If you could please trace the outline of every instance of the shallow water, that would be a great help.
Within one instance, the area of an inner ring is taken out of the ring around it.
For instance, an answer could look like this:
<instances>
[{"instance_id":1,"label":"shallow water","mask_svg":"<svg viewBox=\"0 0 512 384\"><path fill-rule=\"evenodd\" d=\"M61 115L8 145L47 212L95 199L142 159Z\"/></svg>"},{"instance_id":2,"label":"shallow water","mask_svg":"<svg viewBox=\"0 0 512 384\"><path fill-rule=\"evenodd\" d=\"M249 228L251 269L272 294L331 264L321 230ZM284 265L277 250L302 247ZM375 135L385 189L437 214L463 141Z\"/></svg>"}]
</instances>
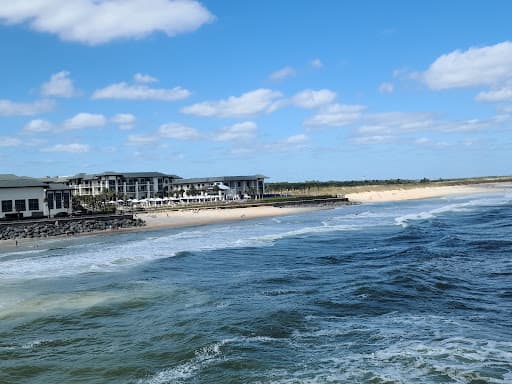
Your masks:
<instances>
[{"instance_id":1,"label":"shallow water","mask_svg":"<svg viewBox=\"0 0 512 384\"><path fill-rule=\"evenodd\" d=\"M38 249L0 250L0 383L388 383L512 383L512 195L507 193L345 207L300 215L209 226L40 242Z\"/></svg>"}]
</instances>

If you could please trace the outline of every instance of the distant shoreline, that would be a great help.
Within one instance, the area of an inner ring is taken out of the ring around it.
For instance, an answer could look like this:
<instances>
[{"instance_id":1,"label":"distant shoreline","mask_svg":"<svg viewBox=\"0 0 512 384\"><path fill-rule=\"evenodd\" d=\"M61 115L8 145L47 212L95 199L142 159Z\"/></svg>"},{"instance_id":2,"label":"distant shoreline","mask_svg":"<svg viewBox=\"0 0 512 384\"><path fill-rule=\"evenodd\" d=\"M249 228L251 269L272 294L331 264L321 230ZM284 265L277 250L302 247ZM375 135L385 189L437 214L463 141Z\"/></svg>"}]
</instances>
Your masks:
<instances>
[{"instance_id":1,"label":"distant shoreline","mask_svg":"<svg viewBox=\"0 0 512 384\"><path fill-rule=\"evenodd\" d=\"M283 207L267 206L259 206L231 208L227 206L223 209L206 209L196 208L153 212L149 211L137 213L136 217L145 221L146 225L142 227L126 228L120 228L115 230L99 231L83 233L70 236L60 236L32 239L18 239L19 246L25 248L31 248L35 245L46 240L53 240L88 236L107 235L156 230L168 228L181 228L247 220L261 218L292 215L333 208L328 206L316 206ZM397 186L391 186L387 189L380 187L372 190L372 188L361 189L345 195L353 203L377 203L423 199L459 195L465 195L479 193L487 193L512 188L512 183L493 183L489 184L458 185L452 186L429 186L410 188L397 188ZM0 246L5 249L16 249L16 240L0 240Z\"/></svg>"}]
</instances>

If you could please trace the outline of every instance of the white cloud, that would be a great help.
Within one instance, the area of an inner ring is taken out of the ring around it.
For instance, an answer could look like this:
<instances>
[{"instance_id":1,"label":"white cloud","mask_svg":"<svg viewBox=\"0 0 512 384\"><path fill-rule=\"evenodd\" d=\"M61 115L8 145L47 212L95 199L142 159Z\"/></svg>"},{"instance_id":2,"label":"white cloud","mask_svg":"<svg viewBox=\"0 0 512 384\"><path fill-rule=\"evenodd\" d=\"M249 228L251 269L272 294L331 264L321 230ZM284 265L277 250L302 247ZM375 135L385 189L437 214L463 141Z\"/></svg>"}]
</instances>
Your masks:
<instances>
[{"instance_id":1,"label":"white cloud","mask_svg":"<svg viewBox=\"0 0 512 384\"><path fill-rule=\"evenodd\" d=\"M145 84L151 83L158 82L158 79L149 75L146 74L136 73L133 78L136 83L140 83Z\"/></svg>"},{"instance_id":2,"label":"white cloud","mask_svg":"<svg viewBox=\"0 0 512 384\"><path fill-rule=\"evenodd\" d=\"M362 111L367 107L360 105L354 105L332 104L325 107L318 113L312 117L306 120L304 124L307 126L328 126L337 127L349 125L354 123L361 119L362 115Z\"/></svg>"},{"instance_id":3,"label":"white cloud","mask_svg":"<svg viewBox=\"0 0 512 384\"><path fill-rule=\"evenodd\" d=\"M101 89L96 90L93 94L92 99L117 99L140 100L153 100L172 101L184 99L190 96L190 91L178 86L170 89L156 88L151 88L146 85L141 84L131 85L125 82L119 82L121 83L112 84Z\"/></svg>"},{"instance_id":4,"label":"white cloud","mask_svg":"<svg viewBox=\"0 0 512 384\"><path fill-rule=\"evenodd\" d=\"M0 99L0 116L25 116L34 115L50 111L53 109L55 104L50 100L41 100L30 103L19 103L4 99Z\"/></svg>"},{"instance_id":5,"label":"white cloud","mask_svg":"<svg viewBox=\"0 0 512 384\"><path fill-rule=\"evenodd\" d=\"M296 134L298 135L294 135L290 136L283 141L283 143L290 144L298 144L303 143L309 140L309 138L307 135L303 134Z\"/></svg>"},{"instance_id":6,"label":"white cloud","mask_svg":"<svg viewBox=\"0 0 512 384\"><path fill-rule=\"evenodd\" d=\"M47 152L54 152L75 153L84 153L89 152L90 148L89 145L76 143L72 143L70 144L58 144L50 147L44 148L40 151Z\"/></svg>"},{"instance_id":7,"label":"white cloud","mask_svg":"<svg viewBox=\"0 0 512 384\"><path fill-rule=\"evenodd\" d=\"M104 126L107 122L106 117L100 114L80 113L65 121L61 127L65 130L76 130L86 128L95 127L99 127Z\"/></svg>"},{"instance_id":8,"label":"white cloud","mask_svg":"<svg viewBox=\"0 0 512 384\"><path fill-rule=\"evenodd\" d=\"M182 140L192 140L197 139L201 136L197 130L191 127L182 124L174 123L168 123L170 124L165 124L159 127L158 131L158 135L163 138L168 138Z\"/></svg>"},{"instance_id":9,"label":"white cloud","mask_svg":"<svg viewBox=\"0 0 512 384\"><path fill-rule=\"evenodd\" d=\"M482 47L472 47L465 51L457 50L441 56L435 60L425 72L417 75L417 77L427 84L430 88L436 90L487 85L495 85L502 81L512 78L512 42L506 41L495 45Z\"/></svg>"},{"instance_id":10,"label":"white cloud","mask_svg":"<svg viewBox=\"0 0 512 384\"><path fill-rule=\"evenodd\" d=\"M432 143L432 139L427 138L423 137L415 140L415 143L421 145L431 144Z\"/></svg>"},{"instance_id":11,"label":"white cloud","mask_svg":"<svg viewBox=\"0 0 512 384\"><path fill-rule=\"evenodd\" d=\"M357 137L351 140L355 143L363 145L376 144L386 143L392 141L393 137L392 136L380 135L372 135L374 136L369 136Z\"/></svg>"},{"instance_id":12,"label":"white cloud","mask_svg":"<svg viewBox=\"0 0 512 384\"><path fill-rule=\"evenodd\" d=\"M476 100L480 101L489 102L496 102L507 101L512 100L512 86L507 86L509 87L504 87L487 91L482 91L476 96Z\"/></svg>"},{"instance_id":13,"label":"white cloud","mask_svg":"<svg viewBox=\"0 0 512 384\"><path fill-rule=\"evenodd\" d=\"M23 132L28 133L36 133L47 132L51 131L55 128L53 124L48 121L40 119L34 119L36 120L32 120L24 126L23 131Z\"/></svg>"},{"instance_id":14,"label":"white cloud","mask_svg":"<svg viewBox=\"0 0 512 384\"><path fill-rule=\"evenodd\" d=\"M159 139L156 135L129 135L128 138L128 142L129 144L142 145L149 144L153 143Z\"/></svg>"},{"instance_id":15,"label":"white cloud","mask_svg":"<svg viewBox=\"0 0 512 384\"><path fill-rule=\"evenodd\" d=\"M323 64L321 60L317 58L317 59L312 60L310 63L311 67L318 69L322 68L323 66Z\"/></svg>"},{"instance_id":16,"label":"white cloud","mask_svg":"<svg viewBox=\"0 0 512 384\"><path fill-rule=\"evenodd\" d=\"M13 137L9 137L3 136L4 137L0 137L0 147L10 147L19 146L21 143L22 142L18 139Z\"/></svg>"},{"instance_id":17,"label":"white cloud","mask_svg":"<svg viewBox=\"0 0 512 384\"><path fill-rule=\"evenodd\" d=\"M70 73L66 71L62 71L52 75L49 81L45 83L41 86L41 95L49 97L57 97L70 98L78 94L70 77L69 78Z\"/></svg>"},{"instance_id":18,"label":"white cloud","mask_svg":"<svg viewBox=\"0 0 512 384\"><path fill-rule=\"evenodd\" d=\"M299 150L303 149L307 147L306 142L309 141L309 137L304 134L296 134L298 135L293 135L286 138L282 140L271 143L268 143L263 146L263 149L270 152L281 152L286 151Z\"/></svg>"},{"instance_id":19,"label":"white cloud","mask_svg":"<svg viewBox=\"0 0 512 384\"><path fill-rule=\"evenodd\" d=\"M272 73L269 77L273 80L282 80L296 75L296 72L294 68L287 66L285 67L280 69Z\"/></svg>"},{"instance_id":20,"label":"white cloud","mask_svg":"<svg viewBox=\"0 0 512 384\"><path fill-rule=\"evenodd\" d=\"M238 97L232 96L227 99L197 103L182 109L182 113L205 117L246 117L255 115L266 112L272 112L276 107L276 100L282 97L280 92L273 91L269 89L259 89L245 93Z\"/></svg>"},{"instance_id":21,"label":"white cloud","mask_svg":"<svg viewBox=\"0 0 512 384\"><path fill-rule=\"evenodd\" d=\"M394 87L393 83L388 82L384 82L380 84L378 89L380 93L387 93L389 94L394 92Z\"/></svg>"},{"instance_id":22,"label":"white cloud","mask_svg":"<svg viewBox=\"0 0 512 384\"><path fill-rule=\"evenodd\" d=\"M221 141L245 141L253 139L256 135L257 130L257 126L255 122L249 121L238 123L233 125L222 129L214 136L214 140Z\"/></svg>"},{"instance_id":23,"label":"white cloud","mask_svg":"<svg viewBox=\"0 0 512 384\"><path fill-rule=\"evenodd\" d=\"M309 109L316 108L329 104L334 101L336 97L336 93L327 89L323 89L317 90L306 89L296 94L291 98L290 102L294 105L301 108Z\"/></svg>"},{"instance_id":24,"label":"white cloud","mask_svg":"<svg viewBox=\"0 0 512 384\"><path fill-rule=\"evenodd\" d=\"M423 137L422 137L415 140L415 144L422 146L440 149L443 148L449 147L450 145L448 142L444 141L435 141L429 138ZM466 140L463 142L465 146L469 146L468 145Z\"/></svg>"},{"instance_id":25,"label":"white cloud","mask_svg":"<svg viewBox=\"0 0 512 384\"><path fill-rule=\"evenodd\" d=\"M101 0L32 0L30 1L3 1L0 10L0 19L9 24L26 24L35 31L54 34L63 40L72 41L93 45L106 43L113 40L124 39L139 39L155 32L162 32L170 36L193 31L205 24L214 20L214 16L197 1L189 0Z\"/></svg>"},{"instance_id":26,"label":"white cloud","mask_svg":"<svg viewBox=\"0 0 512 384\"><path fill-rule=\"evenodd\" d=\"M125 113L119 113L121 114L117 114L110 119L111 122L118 125L119 129L124 130L128 130L133 129L136 118L134 115Z\"/></svg>"}]
</instances>

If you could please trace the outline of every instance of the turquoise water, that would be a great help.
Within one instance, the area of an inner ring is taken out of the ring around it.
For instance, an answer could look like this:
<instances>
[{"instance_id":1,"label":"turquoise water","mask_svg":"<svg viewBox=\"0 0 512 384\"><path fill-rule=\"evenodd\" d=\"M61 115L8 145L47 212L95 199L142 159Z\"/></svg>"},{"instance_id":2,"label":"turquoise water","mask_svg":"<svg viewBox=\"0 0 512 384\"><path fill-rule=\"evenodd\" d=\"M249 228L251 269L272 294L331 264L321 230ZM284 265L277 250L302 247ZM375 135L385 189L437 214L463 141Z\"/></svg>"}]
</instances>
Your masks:
<instances>
[{"instance_id":1,"label":"turquoise water","mask_svg":"<svg viewBox=\"0 0 512 384\"><path fill-rule=\"evenodd\" d=\"M40 242L37 249L0 250L0 383L413 383L512 383L512 194L502 193L407 202L352 206L299 215L199 227Z\"/></svg>"}]
</instances>

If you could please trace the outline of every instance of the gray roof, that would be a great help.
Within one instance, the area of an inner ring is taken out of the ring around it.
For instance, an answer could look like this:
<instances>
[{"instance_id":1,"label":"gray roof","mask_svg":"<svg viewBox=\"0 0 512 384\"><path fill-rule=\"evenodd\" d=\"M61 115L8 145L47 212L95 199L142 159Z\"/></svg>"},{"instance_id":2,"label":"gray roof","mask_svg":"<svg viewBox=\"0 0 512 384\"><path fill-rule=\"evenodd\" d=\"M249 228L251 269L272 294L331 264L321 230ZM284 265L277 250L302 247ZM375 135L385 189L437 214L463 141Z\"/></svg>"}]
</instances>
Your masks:
<instances>
[{"instance_id":1,"label":"gray roof","mask_svg":"<svg viewBox=\"0 0 512 384\"><path fill-rule=\"evenodd\" d=\"M73 188L64 184L60 183L49 183L48 186L50 191L53 190L69 190L73 189Z\"/></svg>"},{"instance_id":2,"label":"gray roof","mask_svg":"<svg viewBox=\"0 0 512 384\"><path fill-rule=\"evenodd\" d=\"M70 177L67 179L77 179L92 180L104 176L119 176L127 178L135 178L158 177L168 177L176 179L179 179L180 177L176 175L172 175L159 172L119 172L107 171L102 173L96 174L90 174L80 173Z\"/></svg>"},{"instance_id":3,"label":"gray roof","mask_svg":"<svg viewBox=\"0 0 512 384\"><path fill-rule=\"evenodd\" d=\"M21 176L17 176L12 174L0 174L0 188L20 188L35 187L39 187L46 188L48 185L35 178Z\"/></svg>"},{"instance_id":4,"label":"gray roof","mask_svg":"<svg viewBox=\"0 0 512 384\"><path fill-rule=\"evenodd\" d=\"M224 176L214 177L194 178L174 180L172 184L184 184L205 183L221 182L238 181L247 181L259 179L264 179L267 177L258 173L258 175L242 176Z\"/></svg>"}]
</instances>

